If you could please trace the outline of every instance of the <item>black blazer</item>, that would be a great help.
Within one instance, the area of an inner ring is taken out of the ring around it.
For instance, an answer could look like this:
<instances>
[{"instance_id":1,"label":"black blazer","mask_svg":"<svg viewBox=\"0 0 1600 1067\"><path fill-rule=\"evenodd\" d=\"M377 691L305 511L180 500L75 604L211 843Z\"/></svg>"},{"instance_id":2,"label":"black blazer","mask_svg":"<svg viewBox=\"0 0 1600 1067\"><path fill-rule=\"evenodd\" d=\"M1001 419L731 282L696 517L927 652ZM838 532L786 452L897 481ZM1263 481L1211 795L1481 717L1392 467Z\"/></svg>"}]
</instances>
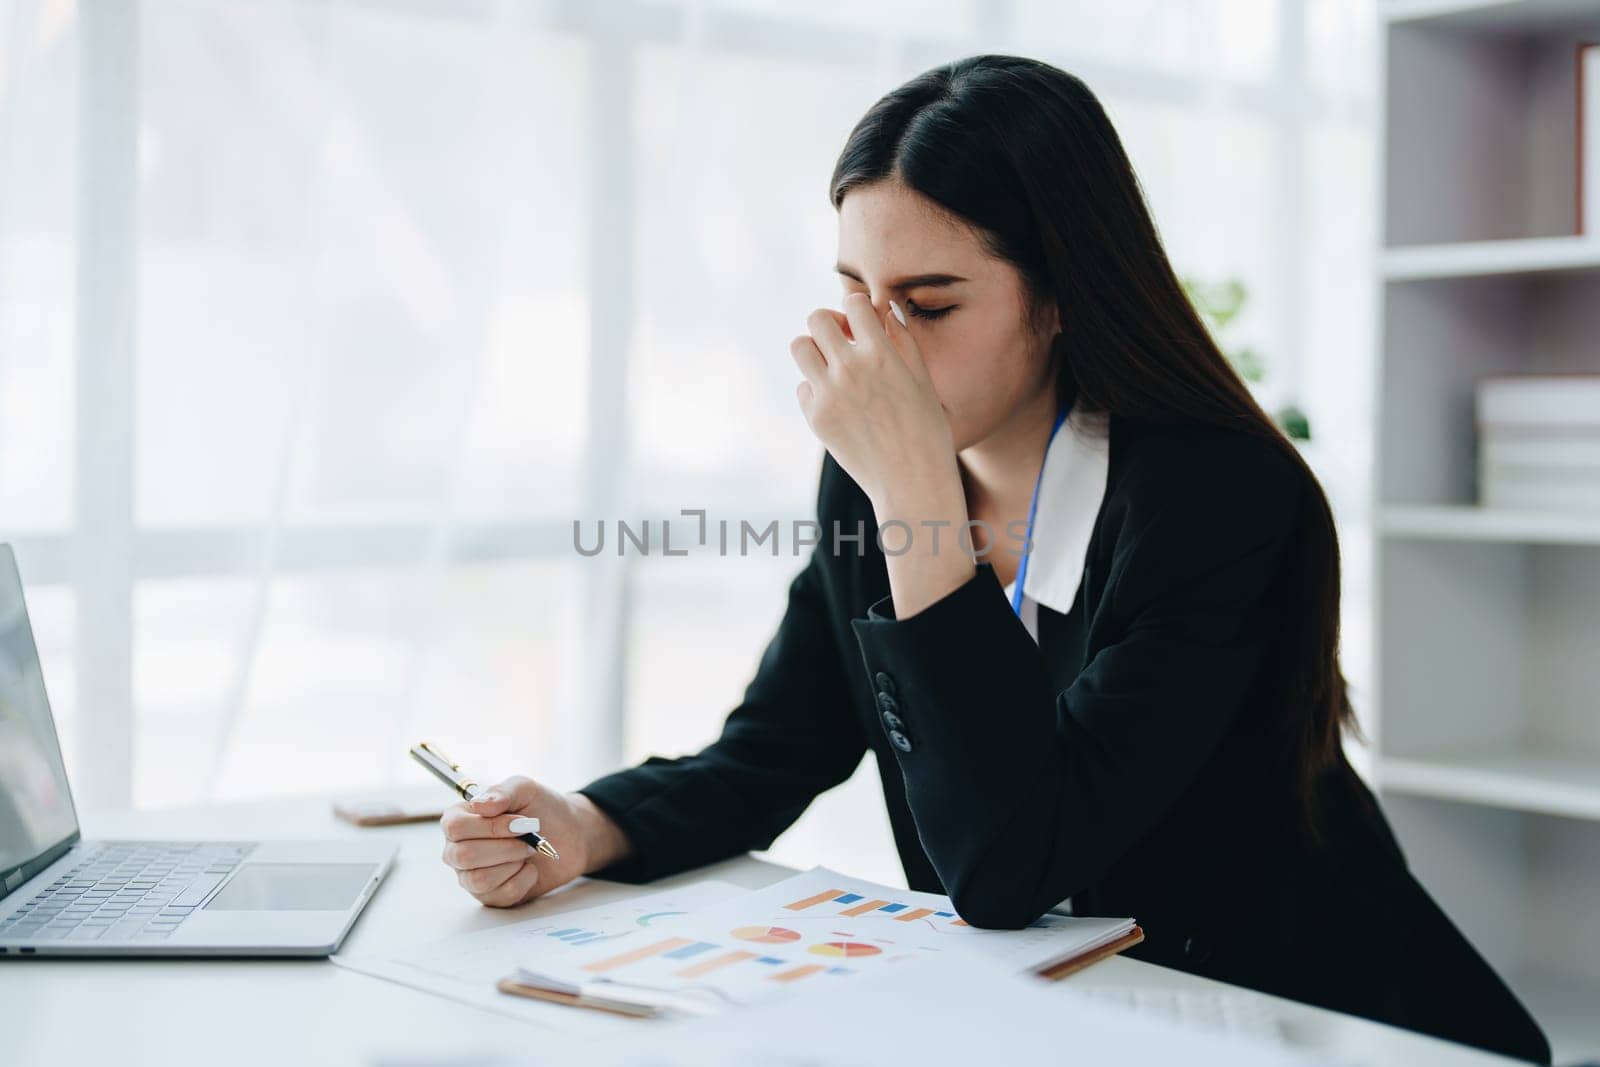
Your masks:
<instances>
[{"instance_id":1,"label":"black blazer","mask_svg":"<svg viewBox=\"0 0 1600 1067\"><path fill-rule=\"evenodd\" d=\"M1261 723L1288 711L1268 706L1262 686L1275 633L1298 608L1277 591L1283 548L1293 535L1303 478L1285 455L1238 431L1153 425L1111 416L1107 486L1075 602L1065 615L1039 605L1037 646L1010 607L991 565L910 619L896 620L870 501L831 456L824 455L817 504L823 539L790 586L786 613L719 739L694 756L649 759L581 789L623 828L635 852L597 876L636 883L769 845L818 794L848 779L869 747L875 752L896 843L910 888L948 894L962 917L977 927L1020 928L1069 896L1075 913L1136 917L1147 937L1129 956L1548 1064L1550 1048L1535 1021L1412 877L1376 801L1347 764L1326 779L1322 845L1310 849L1282 817L1289 802L1262 770ZM863 522L867 537L834 545L834 522L848 536Z\"/></svg>"}]
</instances>

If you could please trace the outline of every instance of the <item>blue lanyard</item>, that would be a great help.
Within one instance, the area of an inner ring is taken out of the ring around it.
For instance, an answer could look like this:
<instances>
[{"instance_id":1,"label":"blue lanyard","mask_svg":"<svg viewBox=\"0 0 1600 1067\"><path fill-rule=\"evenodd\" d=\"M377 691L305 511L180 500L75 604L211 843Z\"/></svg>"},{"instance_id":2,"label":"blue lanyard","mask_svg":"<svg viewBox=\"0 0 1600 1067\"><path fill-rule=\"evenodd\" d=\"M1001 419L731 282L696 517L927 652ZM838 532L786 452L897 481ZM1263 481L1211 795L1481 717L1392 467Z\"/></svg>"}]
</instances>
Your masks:
<instances>
[{"instance_id":1,"label":"blue lanyard","mask_svg":"<svg viewBox=\"0 0 1600 1067\"><path fill-rule=\"evenodd\" d=\"M1041 459L1040 469L1037 475L1031 498L1024 547L1020 560L1011 601L1012 609L1020 619L1025 576L1026 576L1032 540L1032 533L1045 460ZM1049 446L1066 418L1066 408L1061 408L1057 414L1046 447L1046 459L1048 455Z\"/></svg>"}]
</instances>

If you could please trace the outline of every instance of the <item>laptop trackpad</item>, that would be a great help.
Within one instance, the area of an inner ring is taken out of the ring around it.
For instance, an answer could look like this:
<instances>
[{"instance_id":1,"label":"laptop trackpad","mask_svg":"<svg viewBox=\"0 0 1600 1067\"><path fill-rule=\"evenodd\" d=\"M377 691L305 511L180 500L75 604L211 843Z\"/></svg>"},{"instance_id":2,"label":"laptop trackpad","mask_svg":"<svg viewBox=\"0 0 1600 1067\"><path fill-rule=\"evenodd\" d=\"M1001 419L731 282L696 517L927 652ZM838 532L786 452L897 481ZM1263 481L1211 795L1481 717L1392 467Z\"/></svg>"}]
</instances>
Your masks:
<instances>
[{"instance_id":1,"label":"laptop trackpad","mask_svg":"<svg viewBox=\"0 0 1600 1067\"><path fill-rule=\"evenodd\" d=\"M203 908L211 910L345 910L354 905L377 866L369 863L336 864L328 863L246 863L241 866L232 878Z\"/></svg>"}]
</instances>

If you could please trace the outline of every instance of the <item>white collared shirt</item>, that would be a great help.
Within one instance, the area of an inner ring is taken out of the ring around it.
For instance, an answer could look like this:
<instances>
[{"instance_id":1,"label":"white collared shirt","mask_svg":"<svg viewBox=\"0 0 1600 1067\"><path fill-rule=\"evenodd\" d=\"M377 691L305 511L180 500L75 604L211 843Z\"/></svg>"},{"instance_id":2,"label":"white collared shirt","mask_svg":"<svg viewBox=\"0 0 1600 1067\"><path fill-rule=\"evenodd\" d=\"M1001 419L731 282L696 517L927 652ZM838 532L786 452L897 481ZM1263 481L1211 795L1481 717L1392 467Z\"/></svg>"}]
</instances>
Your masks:
<instances>
[{"instance_id":1,"label":"white collared shirt","mask_svg":"<svg viewBox=\"0 0 1600 1067\"><path fill-rule=\"evenodd\" d=\"M1030 635L1038 642L1038 607L1041 603L1063 615L1069 612L1076 598L1090 542L1105 492L1109 467L1109 418L1105 412L1085 412L1076 402L1048 447L1040 480L1020 616ZM1008 603L1015 590L1015 580L1004 588Z\"/></svg>"},{"instance_id":2,"label":"white collared shirt","mask_svg":"<svg viewBox=\"0 0 1600 1067\"><path fill-rule=\"evenodd\" d=\"M1048 447L1040 479L1024 591L1020 606L1020 618L1037 644L1038 638L1038 605L1042 603L1061 614L1069 613L1077 595L1092 534L1103 502L1109 472L1109 417L1105 412L1081 412L1076 402ZM1070 896L1051 910L1059 914L1074 914ZM1008 603L1015 590L1015 580L1004 588Z\"/></svg>"}]
</instances>

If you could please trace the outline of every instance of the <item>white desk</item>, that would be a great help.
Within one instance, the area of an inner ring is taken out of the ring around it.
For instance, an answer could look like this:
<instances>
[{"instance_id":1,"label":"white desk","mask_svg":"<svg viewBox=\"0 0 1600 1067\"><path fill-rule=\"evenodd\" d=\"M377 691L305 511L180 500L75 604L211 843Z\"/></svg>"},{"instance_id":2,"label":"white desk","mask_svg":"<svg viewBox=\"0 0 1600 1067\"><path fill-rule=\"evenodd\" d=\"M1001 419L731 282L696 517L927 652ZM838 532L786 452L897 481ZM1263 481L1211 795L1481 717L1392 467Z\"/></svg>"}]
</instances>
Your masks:
<instances>
[{"instance_id":1,"label":"white desk","mask_svg":"<svg viewBox=\"0 0 1600 1067\"><path fill-rule=\"evenodd\" d=\"M532 1049L528 1024L340 968L324 960L84 960L0 959L0 1059L19 1065L89 1064L288 1063L366 1063L380 1056L502 1054ZM482 908L463 891L439 857L444 842L436 823L360 830L334 818L327 797L139 813L85 814L85 837L294 838L357 834L384 837L401 845L396 865L356 924L343 951L380 952L428 939L613 900L640 890L614 883L590 882L515 910ZM1515 1062L1358 1019L1279 1000L1275 1001L1291 1040L1355 1063L1426 1065L1483 1065ZM1060 983L1205 989L1217 983L1129 959L1115 957ZM661 883L716 877L755 889L792 872L747 856ZM432 786L419 795L439 797Z\"/></svg>"}]
</instances>

